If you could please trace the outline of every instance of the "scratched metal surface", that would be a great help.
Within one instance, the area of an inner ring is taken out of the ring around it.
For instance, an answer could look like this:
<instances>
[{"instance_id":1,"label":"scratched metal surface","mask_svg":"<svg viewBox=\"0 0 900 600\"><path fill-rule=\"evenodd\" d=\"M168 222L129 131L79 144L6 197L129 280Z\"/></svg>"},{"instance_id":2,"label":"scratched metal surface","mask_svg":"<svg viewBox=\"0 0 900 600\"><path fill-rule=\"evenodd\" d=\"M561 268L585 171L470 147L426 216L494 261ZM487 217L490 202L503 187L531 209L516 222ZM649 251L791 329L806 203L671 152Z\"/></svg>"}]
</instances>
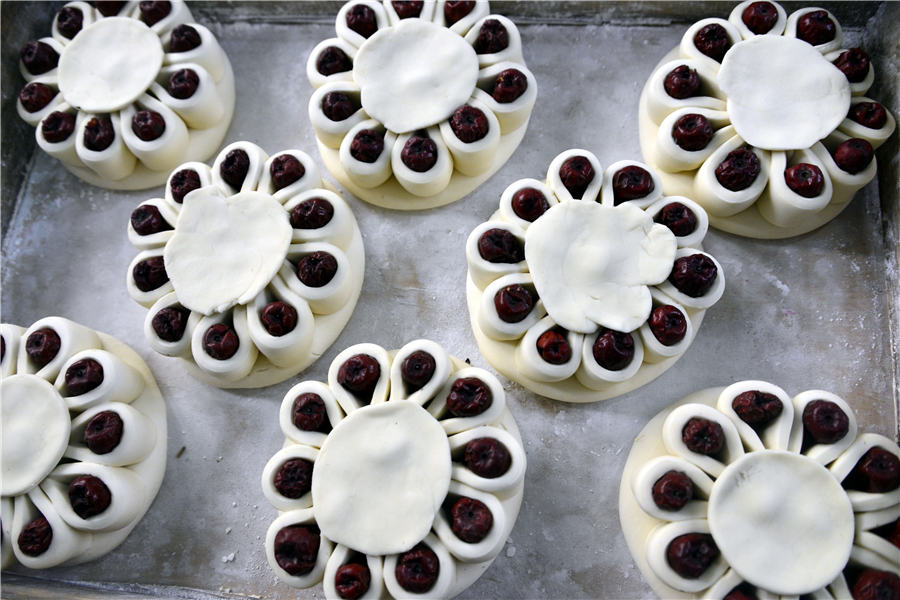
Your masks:
<instances>
[{"instance_id":1,"label":"scratched metal surface","mask_svg":"<svg viewBox=\"0 0 900 600\"><path fill-rule=\"evenodd\" d=\"M572 405L542 399L509 382L505 386L529 456L525 500L511 539L487 573L461 596L468 598L643 598L653 596L628 554L616 511L620 473L634 436L663 407L695 390L747 378L770 380L792 393L814 388L831 390L854 404L862 427L897 438L897 135L879 151L880 183L868 186L841 217L816 232L789 241L753 241L711 231L705 246L724 266L728 286L722 301L709 311L694 345L672 370L642 389L602 404ZM4 231L2 265L2 319L25 325L49 313L69 317L129 342L151 366L167 399L169 412L168 468L161 491L145 518L117 550L91 564L39 572L16 569L2 577L6 598L204 597L321 598L321 586L299 592L277 581L266 563L262 541L276 512L263 497L258 480L264 464L282 444L276 412L284 392L299 379L254 391L221 391L194 381L174 362L150 351L141 334L145 310L130 300L124 286L126 269L135 252L125 237L125 224L134 206L159 192L110 192L86 186L41 153L32 157L27 137L12 139L18 120L7 99L17 91L15 34L6 35L11 20L36 35L50 27L42 7L3 3ZM393 349L416 337L433 337L457 356L487 368L469 328L464 293L466 264L462 249L468 233L496 209L501 191L516 178L543 177L550 159L565 148L592 149L604 165L623 158L639 158L636 107L638 93L656 61L679 41L687 23L705 15L726 16L732 4L674 3L563 5L506 3L502 9L520 23L526 60L541 88L528 133L512 160L480 189L454 205L417 214L393 213L349 198L365 238L367 257L365 284L355 314L335 345L302 377L323 380L331 359L347 345L369 340ZM239 86L235 117L226 141L251 140L271 152L296 146L316 156L313 132L304 115L311 90L303 71L312 45L333 34L334 4L258 4L198 4L197 16L214 30L231 59ZM847 13L848 39L876 49L877 85L871 94L897 113L899 6L868 3L861 9L842 4L827 7Z\"/></svg>"}]
</instances>

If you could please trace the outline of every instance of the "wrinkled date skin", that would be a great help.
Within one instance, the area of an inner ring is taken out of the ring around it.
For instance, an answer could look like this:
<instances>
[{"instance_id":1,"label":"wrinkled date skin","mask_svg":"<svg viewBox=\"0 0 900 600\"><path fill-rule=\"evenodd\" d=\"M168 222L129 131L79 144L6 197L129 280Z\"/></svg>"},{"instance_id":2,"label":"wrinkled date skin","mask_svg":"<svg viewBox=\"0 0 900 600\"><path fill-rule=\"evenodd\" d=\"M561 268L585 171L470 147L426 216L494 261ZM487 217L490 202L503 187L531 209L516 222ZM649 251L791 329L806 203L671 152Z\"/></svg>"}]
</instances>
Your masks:
<instances>
[{"instance_id":1,"label":"wrinkled date skin","mask_svg":"<svg viewBox=\"0 0 900 600\"><path fill-rule=\"evenodd\" d=\"M419 543L411 550L403 554L398 558L395 570L395 577L400 585L405 590L412 593L421 594L427 593L434 585L438 578L440 571L440 562L433 550L423 543Z\"/></svg>"},{"instance_id":2,"label":"wrinkled date skin","mask_svg":"<svg viewBox=\"0 0 900 600\"><path fill-rule=\"evenodd\" d=\"M108 454L118 446L122 438L124 430L124 424L120 416L115 411L102 411L90 419L84 430L83 439L84 444L95 454Z\"/></svg>"},{"instance_id":3,"label":"wrinkled date skin","mask_svg":"<svg viewBox=\"0 0 900 600\"><path fill-rule=\"evenodd\" d=\"M273 480L273 484L276 489L281 495L291 499L298 499L310 491L312 480L313 463L307 459L294 458L283 463L276 473Z\"/></svg>"},{"instance_id":4,"label":"wrinkled date skin","mask_svg":"<svg viewBox=\"0 0 900 600\"><path fill-rule=\"evenodd\" d=\"M508 323L522 322L532 310L534 305L534 298L531 292L525 287L519 284L511 284L499 290L494 298L494 305L500 319Z\"/></svg>"},{"instance_id":5,"label":"wrinkled date skin","mask_svg":"<svg viewBox=\"0 0 900 600\"><path fill-rule=\"evenodd\" d=\"M664 79L663 85L666 92L670 97L677 99L684 99L696 96L700 88L701 82L697 71L686 65L680 65L668 73Z\"/></svg>"},{"instance_id":6,"label":"wrinkled date skin","mask_svg":"<svg viewBox=\"0 0 900 600\"><path fill-rule=\"evenodd\" d=\"M667 547L666 554L667 563L682 577L693 579L699 578L709 566L719 555L719 551L711 535L696 533L689 533L674 538Z\"/></svg>"},{"instance_id":7,"label":"wrinkled date skin","mask_svg":"<svg viewBox=\"0 0 900 600\"><path fill-rule=\"evenodd\" d=\"M291 415L291 419L294 426L303 431L319 431L330 430L330 422L328 418L324 401L318 394L312 393L303 393L296 397L292 404Z\"/></svg>"},{"instance_id":8,"label":"wrinkled date skin","mask_svg":"<svg viewBox=\"0 0 900 600\"><path fill-rule=\"evenodd\" d=\"M484 232L478 240L478 250L481 257L485 260L492 263L516 263L524 260L524 248L522 243L511 231L501 228L493 228Z\"/></svg>"},{"instance_id":9,"label":"wrinkled date skin","mask_svg":"<svg viewBox=\"0 0 900 600\"><path fill-rule=\"evenodd\" d=\"M303 177L305 173L305 168L301 162L294 156L290 154L283 154L276 157L272 162L269 168L271 178L274 190L278 191L294 183Z\"/></svg>"},{"instance_id":10,"label":"wrinkled date skin","mask_svg":"<svg viewBox=\"0 0 900 600\"><path fill-rule=\"evenodd\" d=\"M332 204L323 198L316 198L308 199L298 204L291 210L290 217L291 226L296 229L319 229L330 223L334 215L334 208Z\"/></svg>"},{"instance_id":11,"label":"wrinkled date skin","mask_svg":"<svg viewBox=\"0 0 900 600\"><path fill-rule=\"evenodd\" d=\"M44 328L31 333L26 340L26 353L38 369L43 367L56 357L61 347L61 340L56 332L52 329Z\"/></svg>"},{"instance_id":12,"label":"wrinkled date skin","mask_svg":"<svg viewBox=\"0 0 900 600\"><path fill-rule=\"evenodd\" d=\"M564 364L571 360L573 352L570 344L566 336L567 332L560 328L553 328L542 333L538 338L536 342L536 348L539 356L546 362L554 365Z\"/></svg>"},{"instance_id":13,"label":"wrinkled date skin","mask_svg":"<svg viewBox=\"0 0 900 600\"><path fill-rule=\"evenodd\" d=\"M483 540L488 534L493 524L493 516L489 508L482 502L472 498L462 497L451 507L452 531L460 540L469 543L477 543Z\"/></svg>"},{"instance_id":14,"label":"wrinkled date skin","mask_svg":"<svg viewBox=\"0 0 900 600\"><path fill-rule=\"evenodd\" d=\"M70 365L65 374L65 381L66 391L68 396L77 396L82 395L100 386L104 379L104 375L103 368L99 362L91 358L86 358L77 361Z\"/></svg>"},{"instance_id":15,"label":"wrinkled date skin","mask_svg":"<svg viewBox=\"0 0 900 600\"><path fill-rule=\"evenodd\" d=\"M361 597L369 590L371 583L371 574L369 569L366 565L355 563L350 563L339 566L336 571L335 578L335 588L339 596L345 600L355 600Z\"/></svg>"},{"instance_id":16,"label":"wrinkled date skin","mask_svg":"<svg viewBox=\"0 0 900 600\"><path fill-rule=\"evenodd\" d=\"M183 203L184 197L189 193L201 187L201 183L199 175L195 170L189 169L184 169L174 174L170 180L170 189L174 201L179 204Z\"/></svg>"},{"instance_id":17,"label":"wrinkled date skin","mask_svg":"<svg viewBox=\"0 0 900 600\"><path fill-rule=\"evenodd\" d=\"M288 573L295 576L309 573L315 566L321 540L318 528L314 526L300 525L292 525L282 529L276 534L274 542L274 553L277 564Z\"/></svg>"},{"instance_id":18,"label":"wrinkled date skin","mask_svg":"<svg viewBox=\"0 0 900 600\"><path fill-rule=\"evenodd\" d=\"M592 353L596 362L605 369L612 371L619 371L629 366L634 358L635 348L633 336L629 333L606 329L602 329L592 347Z\"/></svg>"},{"instance_id":19,"label":"wrinkled date skin","mask_svg":"<svg viewBox=\"0 0 900 600\"><path fill-rule=\"evenodd\" d=\"M373 393L381 375L381 367L375 358L366 354L359 354L351 357L342 364L338 372L338 381L342 387L361 398L371 399Z\"/></svg>"},{"instance_id":20,"label":"wrinkled date skin","mask_svg":"<svg viewBox=\"0 0 900 600\"><path fill-rule=\"evenodd\" d=\"M825 400L815 400L808 403L804 408L802 415L802 421L805 433L813 442L823 444L832 444L844 438L849 430L849 417L836 403Z\"/></svg>"},{"instance_id":21,"label":"wrinkled date skin","mask_svg":"<svg viewBox=\"0 0 900 600\"><path fill-rule=\"evenodd\" d=\"M432 378L436 369L436 362L433 356L427 352L419 350L412 353L405 358L401 366L401 377L409 392L414 392L425 386Z\"/></svg>"},{"instance_id":22,"label":"wrinkled date skin","mask_svg":"<svg viewBox=\"0 0 900 600\"><path fill-rule=\"evenodd\" d=\"M714 456L720 453L724 449L725 443L725 435L721 425L713 421L704 418L694 417L687 421L682 431L682 440L690 451L709 456Z\"/></svg>"},{"instance_id":23,"label":"wrinkled date skin","mask_svg":"<svg viewBox=\"0 0 900 600\"><path fill-rule=\"evenodd\" d=\"M678 511L693 499L693 482L683 471L670 470L658 479L653 485L651 493L655 505L664 511Z\"/></svg>"},{"instance_id":24,"label":"wrinkled date skin","mask_svg":"<svg viewBox=\"0 0 900 600\"><path fill-rule=\"evenodd\" d=\"M466 445L464 451L464 462L469 470L481 477L488 478L496 478L501 476L509 470L512 460L508 449L500 442L493 438L479 438L469 441Z\"/></svg>"},{"instance_id":25,"label":"wrinkled date skin","mask_svg":"<svg viewBox=\"0 0 900 600\"><path fill-rule=\"evenodd\" d=\"M206 353L215 360L226 360L235 355L238 350L240 345L240 341L235 330L230 326L224 323L218 323L208 328L203 337L203 346Z\"/></svg>"},{"instance_id":26,"label":"wrinkled date skin","mask_svg":"<svg viewBox=\"0 0 900 600\"><path fill-rule=\"evenodd\" d=\"M761 429L779 417L783 410L783 404L777 397L772 394L755 390L751 390L741 393L732 400L732 408L740 419L755 429Z\"/></svg>"},{"instance_id":27,"label":"wrinkled date skin","mask_svg":"<svg viewBox=\"0 0 900 600\"><path fill-rule=\"evenodd\" d=\"M595 177L595 172L589 160L583 156L573 156L564 161L558 172L563 184L570 193L574 199L578 199L582 198L588 186Z\"/></svg>"},{"instance_id":28,"label":"wrinkled date skin","mask_svg":"<svg viewBox=\"0 0 900 600\"><path fill-rule=\"evenodd\" d=\"M18 537L17 541L20 551L29 556L39 556L48 550L52 541L53 534L52 528L46 518L42 516L28 524L24 527Z\"/></svg>"},{"instance_id":29,"label":"wrinkled date skin","mask_svg":"<svg viewBox=\"0 0 900 600\"><path fill-rule=\"evenodd\" d=\"M446 399L447 408L455 417L468 417L481 414L491 407L493 398L490 388L480 379L473 377L459 378L453 383Z\"/></svg>"},{"instance_id":30,"label":"wrinkled date skin","mask_svg":"<svg viewBox=\"0 0 900 600\"><path fill-rule=\"evenodd\" d=\"M151 321L151 326L158 337L163 340L169 342L176 342L181 340L186 330L189 312L186 308L178 306L170 306L162 309L155 314Z\"/></svg>"},{"instance_id":31,"label":"wrinkled date skin","mask_svg":"<svg viewBox=\"0 0 900 600\"><path fill-rule=\"evenodd\" d=\"M83 475L76 478L68 485L68 496L73 510L82 520L103 513L111 503L111 494L109 489L101 479L91 475Z\"/></svg>"}]
</instances>

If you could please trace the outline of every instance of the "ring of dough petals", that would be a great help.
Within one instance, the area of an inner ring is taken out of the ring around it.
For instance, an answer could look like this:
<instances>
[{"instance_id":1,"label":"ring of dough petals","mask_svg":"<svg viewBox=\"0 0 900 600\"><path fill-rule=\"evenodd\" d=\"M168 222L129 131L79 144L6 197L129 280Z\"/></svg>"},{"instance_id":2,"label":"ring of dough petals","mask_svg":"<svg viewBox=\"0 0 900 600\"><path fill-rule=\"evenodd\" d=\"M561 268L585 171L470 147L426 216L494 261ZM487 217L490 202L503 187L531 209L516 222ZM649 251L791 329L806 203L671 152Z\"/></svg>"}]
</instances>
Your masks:
<instances>
[{"instance_id":1,"label":"ring of dough petals","mask_svg":"<svg viewBox=\"0 0 900 600\"><path fill-rule=\"evenodd\" d=\"M155 206L171 230L140 235L129 222L128 238L141 252L132 260L126 281L131 298L149 309L143 328L152 349L164 355L178 358L193 376L213 386L229 388L256 388L280 382L310 366L333 343L351 317L361 290L365 260L362 236L350 206L332 189L325 189L318 167L307 153L293 148L270 156L253 142L238 141L224 148L210 166L194 161L179 166L168 179L164 197L142 202L142 206ZM299 277L297 265L312 253L324 253L333 258L337 268L321 286L307 285ZM205 336L210 327L224 323L238 337L234 353L226 358L215 358L205 350ZM154 290L141 291L134 280L134 270L142 261L162 256L167 281ZM154 318L163 311L182 311L186 328L179 339L163 339L154 326ZM325 201L333 210L328 222L317 228L295 220L299 204ZM300 163L304 174L277 190L271 170L276 159L288 155ZM236 188L224 180L222 170L226 158L231 152L245 152L249 163L245 177ZM276 302L288 306L276 309L294 317L291 328L267 329L262 313ZM184 172L195 172L201 187L189 191L179 202L172 190Z\"/></svg>"},{"instance_id":2,"label":"ring of dough petals","mask_svg":"<svg viewBox=\"0 0 900 600\"><path fill-rule=\"evenodd\" d=\"M505 392L495 376L449 355L443 347L428 339L417 339L392 352L372 343L356 344L338 353L329 368L329 384L307 380L296 385L285 394L278 417L286 438L283 448L271 458L263 472L262 485L265 496L282 514L270 526L266 539L266 553L276 575L286 584L303 589L322 580L326 599L339 598L334 581L339 567L359 553L366 557L355 561L368 567L372 582L361 598L455 597L481 576L501 550L516 521L523 494L526 459L519 432L506 404ZM322 544L315 565L309 573L290 576L276 563L274 540L281 528L297 523L317 526ZM438 556L441 574L426 594L412 593L401 586L393 573L401 555L422 542ZM508 449L512 458L510 469L497 478L484 478L469 470L464 461L466 443L476 438L493 438ZM493 525L479 542L465 542L454 535L449 511L451 504L465 497L481 501L493 515ZM494 397L489 408L477 416L455 416L448 410L445 398L456 380L474 377L486 384ZM371 399L360 399L342 387L337 374L347 360L362 353L377 360L381 372ZM295 501L281 496L272 484L276 472L288 457L301 457L314 462L310 492ZM290 420L297 396L313 393L323 400L328 422L316 431L302 431ZM434 357L435 369L421 387L410 387L403 375L406 359L417 352Z\"/></svg>"},{"instance_id":3,"label":"ring of dough petals","mask_svg":"<svg viewBox=\"0 0 900 600\"><path fill-rule=\"evenodd\" d=\"M845 568L886 570L900 574L900 564L883 559L887 541L872 531L895 519L896 491L869 493L845 488L840 484L866 451L875 445L900 456L896 443L884 436L868 433L857 434L852 406L832 393L812 389L791 398L784 390L768 382L747 379L723 388L709 388L691 394L655 415L635 439L624 468L619 493L619 515L627 544L639 569L656 594L665 598L721 598L742 584L750 585L757 598L805 596L817 598L850 597L849 578L844 575ZM723 425L729 446L745 424L730 406L736 395L753 390L774 395L782 403L783 412L750 436L717 457L702 456L720 466L688 456L677 456L682 425L691 417L709 418ZM797 415L811 399L835 400L855 424L844 438L832 444L801 444L804 427ZM721 554L698 579L686 579L674 571L664 558L668 542L677 535L690 532L709 533ZM655 481L671 469L687 474L694 484L694 497L680 509L664 510L655 504L650 490Z\"/></svg>"},{"instance_id":4,"label":"ring of dough petals","mask_svg":"<svg viewBox=\"0 0 900 600\"><path fill-rule=\"evenodd\" d=\"M418 18L400 19L391 4L364 0L350 0L339 10L335 24L336 38L325 40L314 47L307 60L306 73L315 90L307 108L324 164L343 187L367 202L393 210L422 210L449 204L472 192L505 164L524 137L537 94L537 80L524 64L520 34L512 20L491 14L487 0L478 0L468 14L450 26L445 23L443 3L426 2ZM424 130L436 145L437 164L424 172L413 171L400 158L406 139ZM463 142L453 131L450 120L455 111L466 104L483 112L489 128L484 136L472 142ZM508 33L508 47L499 52L479 54L474 50L480 29L487 20L499 21ZM352 156L349 148L361 129L372 129L384 137L384 147L371 164ZM516 99L502 103L491 96L498 76L507 69L515 69L525 76L526 88ZM323 98L331 92L346 93L359 108L347 118L333 122L323 111ZM367 39L346 24L350 8L359 4L374 11L377 29ZM350 70L326 74L318 71L318 58L328 47L340 49L352 63Z\"/></svg>"},{"instance_id":5,"label":"ring of dough petals","mask_svg":"<svg viewBox=\"0 0 900 600\"><path fill-rule=\"evenodd\" d=\"M167 430L166 404L148 367L132 349L110 336L89 329L62 317L45 317L26 329L6 324L0 325L6 351L0 362L3 374L0 396L3 449L2 508L3 542L2 569L17 562L29 568L42 569L91 561L110 552L123 541L146 513L158 492L165 471ZM71 402L56 379L64 380L66 369L80 357L102 359L104 379L98 387L82 396L101 390L106 401L99 404ZM69 484L80 475L96 476L111 490L112 502L103 511L85 519L74 513L68 493ZM122 435L117 445L108 454L96 454L82 442L87 421L103 410L124 415ZM60 349L53 361L59 364L53 369L35 369L25 350L26 340L37 329L52 329L61 339ZM43 515L53 529L48 548L36 555L24 554L17 541L24 527Z\"/></svg>"},{"instance_id":6,"label":"ring of dough petals","mask_svg":"<svg viewBox=\"0 0 900 600\"><path fill-rule=\"evenodd\" d=\"M671 367L692 343L706 310L718 301L724 290L725 280L721 265L701 248L709 221L704 209L688 198L662 196L658 176L648 165L632 160L617 161L605 170L591 151L570 148L551 160L545 182L527 178L511 183L502 194L497 212L473 229L464 248L468 265L466 291L470 320L479 349L497 371L538 394L567 402L593 402L612 398L641 387ZM694 299L683 295L668 280L676 258L701 253L712 259L718 271L710 289ZM655 307L671 305L686 318L685 335L676 343L663 347L647 325ZM493 229L506 230L521 244L524 258L518 262L489 262L480 251L482 237ZM645 196L616 204L612 186L618 172L626 168L644 169L655 184ZM595 342L609 330L632 338L633 353L628 363L603 367L595 355ZM679 202L695 215L696 225L691 233L676 237L668 226L653 221L664 207ZM595 172L579 200L573 198L560 173L567 161L583 157ZM564 336L572 352L555 365L542 357L536 342L553 329ZM531 221L516 214L513 200L519 191L529 188L544 196L547 208ZM506 292L518 303L519 291L503 292L511 286L520 286L530 293L532 309L524 314L505 313L508 321L501 317Z\"/></svg>"},{"instance_id":7,"label":"ring of dough petals","mask_svg":"<svg viewBox=\"0 0 900 600\"><path fill-rule=\"evenodd\" d=\"M172 0L169 14L151 27L143 23L137 2L126 3L115 15L105 16L90 3L78 1L68 2L65 7L81 13L82 28L70 39L58 31L57 18L53 20L52 37L38 40L49 45L59 56L58 67L35 76L19 60L19 70L25 80L49 86L54 96L48 104L35 112L29 112L20 100L15 103L22 119L35 128L35 138L39 147L62 163L67 170L90 184L109 189L126 190L146 189L163 183L172 167L187 160L205 160L219 148L230 124L235 104L235 83L231 64L215 36L206 28L196 23L183 0ZM83 144L85 125L94 117L109 118L113 125L114 137L111 145L103 151L92 151ZM41 124L55 110L75 115L75 130L67 139L53 144L43 137ZM151 140L141 140L132 130L131 121L138 110L151 110L161 115L165 124L165 132ZM175 98L167 92L170 76L183 68L196 72L199 84L189 98ZM189 25L199 34L200 46L184 52L167 52L172 30L179 25Z\"/></svg>"},{"instance_id":8,"label":"ring of dough petals","mask_svg":"<svg viewBox=\"0 0 900 600\"><path fill-rule=\"evenodd\" d=\"M855 193L875 177L877 159L855 175L839 168L831 156L839 144L852 136L869 142L875 150L895 132L896 122L890 112L884 124L874 129L851 120L847 110L860 101L872 102L864 96L875 80L873 64L862 81L853 83L833 64L844 51L842 29L834 15L825 11L835 27L835 39L815 47L797 38L797 25L802 16L820 8L806 7L789 14L776 2L772 2L779 17L771 30L762 35L753 34L740 18L750 3L746 0L735 7L728 20L706 18L690 27L679 45L660 60L643 87L638 106L640 148L647 163L658 169L665 193L690 197L708 210L710 225L729 233L761 239L781 239L808 233L829 222L848 206ZM735 192L720 186L714 172L729 152L746 145L760 157L761 171L749 188ZM691 112L708 117L715 131L711 141L701 150L687 151L675 144L671 132L674 121ZM720 63L702 54L693 44L693 34L707 23L720 23L729 33L731 45ZM820 169L826 182L822 191L810 199L788 188L783 173L798 163L810 163ZM669 72L682 65L696 71L702 83L695 96L679 99L669 96L662 84Z\"/></svg>"}]
</instances>

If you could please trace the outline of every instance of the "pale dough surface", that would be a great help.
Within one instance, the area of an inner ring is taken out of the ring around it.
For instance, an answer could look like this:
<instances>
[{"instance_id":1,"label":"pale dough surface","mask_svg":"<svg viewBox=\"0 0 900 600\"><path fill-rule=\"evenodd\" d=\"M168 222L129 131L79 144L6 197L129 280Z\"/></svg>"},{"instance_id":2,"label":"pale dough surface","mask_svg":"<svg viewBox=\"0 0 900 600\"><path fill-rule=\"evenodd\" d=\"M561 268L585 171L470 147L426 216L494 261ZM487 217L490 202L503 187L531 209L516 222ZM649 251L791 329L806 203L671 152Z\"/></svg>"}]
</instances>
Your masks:
<instances>
[{"instance_id":1,"label":"pale dough surface","mask_svg":"<svg viewBox=\"0 0 900 600\"><path fill-rule=\"evenodd\" d=\"M68 409L64 400L51 383L36 375L20 374L3 378L0 382L0 424L2 428L2 496L11 496L27 492L45 478L58 463L68 445L71 421Z\"/></svg>"},{"instance_id":2,"label":"pale dough surface","mask_svg":"<svg viewBox=\"0 0 900 600\"><path fill-rule=\"evenodd\" d=\"M222 118L212 127L200 130L188 129L189 140L184 155L186 160L203 161L213 155L220 147L230 126L235 104L235 87L232 67L227 57L223 54L225 70L223 78L216 86L216 94L221 98L224 111ZM116 190L141 190L165 184L171 174L170 170L154 171L138 162L130 175L120 180L113 181L101 177L94 171L86 167L71 165L63 162L62 165L71 173L90 184L102 188Z\"/></svg>"},{"instance_id":3,"label":"pale dough surface","mask_svg":"<svg viewBox=\"0 0 900 600\"><path fill-rule=\"evenodd\" d=\"M430 532L435 515L448 492L451 465L449 444L443 428L425 409L412 402L394 401L370 405L357 409L338 423L321 448L312 477L313 506L317 524L327 538L369 555L386 555L407 551Z\"/></svg>"},{"instance_id":4,"label":"pale dough surface","mask_svg":"<svg viewBox=\"0 0 900 600\"><path fill-rule=\"evenodd\" d=\"M525 256L538 294L551 318L566 329L582 333L591 333L597 329L597 325L624 332L636 330L649 316L653 304L648 287L665 281L671 270L677 245L675 237L666 226L654 223L650 215L629 203L616 207L587 202L565 202L554 205L527 228L525 236Z\"/></svg>"},{"instance_id":5,"label":"pale dough surface","mask_svg":"<svg viewBox=\"0 0 900 600\"><path fill-rule=\"evenodd\" d=\"M121 17L102 18L80 31L65 48L59 59L58 74L58 86L68 104L83 111L95 113L113 112L121 109L134 101L150 87L159 71L163 61L163 49L159 36L142 22L136 19Z\"/></svg>"},{"instance_id":6,"label":"pale dough surface","mask_svg":"<svg viewBox=\"0 0 900 600\"><path fill-rule=\"evenodd\" d=\"M720 230L741 236L759 239L781 239L798 236L819 228L833 219L848 206L850 198L842 202L838 199L834 200L822 210L789 227L779 227L766 220L761 216L755 203L745 210L728 217L716 217L709 214L709 224ZM667 172L659 168L654 161L656 143L659 127L649 116L647 105L648 86L653 78L649 78L643 88L639 101L639 139L642 155L649 165L653 167L662 181L665 194L671 196L685 196L689 198L693 197L695 170L675 173ZM662 58L654 70L665 63L680 58L679 49L676 47Z\"/></svg>"},{"instance_id":7,"label":"pale dough surface","mask_svg":"<svg viewBox=\"0 0 900 600\"><path fill-rule=\"evenodd\" d=\"M191 310L206 314L222 312L238 304L247 304L266 287L282 265L291 241L292 229L283 206L269 195L259 192L242 192L226 198L216 187L209 186L190 193L180 212L174 234L165 245L164 258L167 272L181 304Z\"/></svg>"},{"instance_id":8,"label":"pale dough surface","mask_svg":"<svg viewBox=\"0 0 900 600\"><path fill-rule=\"evenodd\" d=\"M728 466L717 479L709 499L709 526L720 550L731 567L754 585L782 595L797 595L810 593L834 581L848 561L854 538L854 512L847 494L836 479L825 467L802 455L779 450L764 450L747 454Z\"/></svg>"},{"instance_id":9,"label":"pale dough surface","mask_svg":"<svg viewBox=\"0 0 900 600\"><path fill-rule=\"evenodd\" d=\"M479 349L494 369L508 378L519 383L528 389L543 396L557 400L576 403L594 402L613 398L634 390L650 382L670 368L676 363L680 355L665 359L656 363L644 363L633 377L621 382L613 383L601 390L593 390L584 386L573 376L559 382L539 382L524 376L519 371L515 360L516 348L521 339L509 341L497 340L488 336L482 331L477 322L479 306L483 292L472 282L471 277L467 276L466 292L470 321ZM684 307L696 331L699 329L706 311Z\"/></svg>"},{"instance_id":10,"label":"pale dough surface","mask_svg":"<svg viewBox=\"0 0 900 600\"><path fill-rule=\"evenodd\" d=\"M229 381L219 378L200 368L191 360L182 360L183 365L193 377L208 384L225 389L241 389L265 387L282 381L302 371L316 360L328 349L341 333L352 315L361 291L365 267L365 253L362 237L354 217L350 214L353 219L353 237L346 251L351 271L350 276L352 280L350 298L340 310L327 315L316 315L313 340L307 353L290 367L276 367L261 352L249 375L237 381Z\"/></svg>"},{"instance_id":11,"label":"pale dough surface","mask_svg":"<svg viewBox=\"0 0 900 600\"><path fill-rule=\"evenodd\" d=\"M521 142L528 128L528 119L518 129L502 136L490 167L481 174L474 176L467 176L454 169L449 184L440 193L429 197L415 196L403 188L392 175L385 183L373 188L364 188L355 184L349 177L341 164L338 149L329 148L317 138L316 140L320 155L328 171L337 179L339 183L356 196L374 205L395 210L422 210L442 206L454 202L473 191L504 165Z\"/></svg>"},{"instance_id":12,"label":"pale dough surface","mask_svg":"<svg viewBox=\"0 0 900 600\"><path fill-rule=\"evenodd\" d=\"M751 145L768 150L784 150L808 148L837 128L846 116L849 108L851 95L848 81L842 72L824 58L820 52L807 43L792 37L762 35L737 43L725 54L718 75L718 85L727 96L727 110L733 126L739 135Z\"/></svg>"},{"instance_id":13,"label":"pale dough surface","mask_svg":"<svg viewBox=\"0 0 900 600\"><path fill-rule=\"evenodd\" d=\"M391 131L400 134L434 125L448 118L454 110L468 101L478 77L478 59L473 47L460 36L448 29L420 19L406 19L391 27L379 30L363 43L353 60L353 78L360 87L361 101L364 110Z\"/></svg>"}]
</instances>

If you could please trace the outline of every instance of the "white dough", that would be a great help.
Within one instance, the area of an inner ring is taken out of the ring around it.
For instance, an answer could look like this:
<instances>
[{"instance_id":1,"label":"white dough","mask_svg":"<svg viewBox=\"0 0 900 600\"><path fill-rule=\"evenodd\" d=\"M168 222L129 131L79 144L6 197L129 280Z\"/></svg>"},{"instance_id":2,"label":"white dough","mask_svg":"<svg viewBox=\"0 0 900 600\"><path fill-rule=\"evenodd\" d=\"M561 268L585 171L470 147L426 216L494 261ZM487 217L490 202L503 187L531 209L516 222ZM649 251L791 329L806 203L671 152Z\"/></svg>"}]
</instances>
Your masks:
<instances>
[{"instance_id":1,"label":"white dough","mask_svg":"<svg viewBox=\"0 0 900 600\"><path fill-rule=\"evenodd\" d=\"M737 132L747 143L757 147L772 150L784 150L809 147L835 129L847 115L851 96L849 84L845 76L808 43L790 37L772 36L758 36L737 44L729 50L723 60L718 76L718 85L727 96L728 113Z\"/></svg>"},{"instance_id":2,"label":"white dough","mask_svg":"<svg viewBox=\"0 0 900 600\"><path fill-rule=\"evenodd\" d=\"M806 457L785 451L764 450L747 454L727 467L717 479L710 495L709 508L710 530L728 563L751 584L782 595L799 595L812 592L832 582L847 564L854 536L854 515L847 493L825 467Z\"/></svg>"},{"instance_id":3,"label":"white dough","mask_svg":"<svg viewBox=\"0 0 900 600\"><path fill-rule=\"evenodd\" d=\"M21 374L5 377L0 383L0 413L2 430L2 496L11 496L26 493L43 480L58 463L67 447L71 425L68 409L62 397L49 382L35 375Z\"/></svg>"},{"instance_id":4,"label":"white dough","mask_svg":"<svg viewBox=\"0 0 900 600\"><path fill-rule=\"evenodd\" d=\"M675 237L667 227L654 223L647 213L629 204L613 207L587 202L564 202L553 206L529 227L525 235L525 255L537 291L549 315L555 322L569 330L585 333L592 333L598 325L620 331L634 331L648 318L651 308L651 297L647 286L661 283L669 275L677 246Z\"/></svg>"},{"instance_id":5,"label":"white dough","mask_svg":"<svg viewBox=\"0 0 900 600\"><path fill-rule=\"evenodd\" d=\"M207 314L223 311L235 305L248 303L263 290L281 266L291 240L292 230L285 211L280 204L268 195L257 192L243 192L227 198L216 188L208 187L193 191L180 212L175 233L166 245L164 255L166 270L181 304L192 310Z\"/></svg>"},{"instance_id":6,"label":"white dough","mask_svg":"<svg viewBox=\"0 0 900 600\"><path fill-rule=\"evenodd\" d=\"M60 90L70 105L84 111L101 113L119 110L137 99L153 82L162 65L164 53L161 42L157 34L139 20L122 17L103 18L80 31L76 37L66 46L59 59L58 82Z\"/></svg>"},{"instance_id":7,"label":"white dough","mask_svg":"<svg viewBox=\"0 0 900 600\"><path fill-rule=\"evenodd\" d=\"M361 89L361 102L365 111L395 133L403 133L433 125L448 118L453 111L468 100L475 86L478 74L478 59L473 48L460 36L447 29L420 19L408 19L373 34L360 48L354 60L353 77Z\"/></svg>"},{"instance_id":8,"label":"white dough","mask_svg":"<svg viewBox=\"0 0 900 600\"><path fill-rule=\"evenodd\" d=\"M316 521L325 537L367 554L392 554L406 551L427 535L432 526L435 515L448 491L450 479L450 450L446 435L436 420L415 403L396 401L367 406L354 411L338 424L323 444L313 472L312 495Z\"/></svg>"}]
</instances>

